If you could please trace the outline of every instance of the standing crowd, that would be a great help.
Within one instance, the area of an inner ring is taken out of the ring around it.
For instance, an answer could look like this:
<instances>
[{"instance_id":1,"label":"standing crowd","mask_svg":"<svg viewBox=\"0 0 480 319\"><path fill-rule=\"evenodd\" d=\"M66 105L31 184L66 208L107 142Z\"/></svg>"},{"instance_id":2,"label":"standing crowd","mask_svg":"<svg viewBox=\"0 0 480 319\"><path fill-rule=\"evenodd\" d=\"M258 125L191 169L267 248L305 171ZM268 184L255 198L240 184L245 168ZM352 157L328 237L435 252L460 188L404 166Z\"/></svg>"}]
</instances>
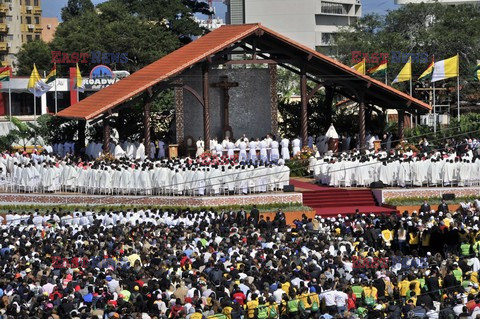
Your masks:
<instances>
[{"instance_id":1,"label":"standing crowd","mask_svg":"<svg viewBox=\"0 0 480 319\"><path fill-rule=\"evenodd\" d=\"M42 212L8 212L0 229L0 263L2 270L0 277L0 311L2 318L80 318L247 319L392 318L480 318L480 293L478 280L480 243L478 203L464 204L456 211L449 212L448 205L442 205L435 212L426 201L413 215L377 215L353 214L348 216L303 218L288 226L284 213L280 210L272 217L262 215L255 206L248 214L245 209L216 211L212 209L186 210L164 210L156 208L98 211L69 211L61 209Z\"/></svg>"}]
</instances>

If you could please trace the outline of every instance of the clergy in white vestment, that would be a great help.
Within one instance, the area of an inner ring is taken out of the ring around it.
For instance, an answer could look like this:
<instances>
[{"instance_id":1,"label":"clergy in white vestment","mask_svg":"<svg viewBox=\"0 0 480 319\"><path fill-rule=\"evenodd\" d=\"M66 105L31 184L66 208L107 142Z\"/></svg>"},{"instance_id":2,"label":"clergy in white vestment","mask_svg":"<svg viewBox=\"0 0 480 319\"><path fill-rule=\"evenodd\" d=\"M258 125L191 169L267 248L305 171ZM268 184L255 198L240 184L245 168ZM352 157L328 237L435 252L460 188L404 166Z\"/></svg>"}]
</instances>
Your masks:
<instances>
[{"instance_id":1,"label":"clergy in white vestment","mask_svg":"<svg viewBox=\"0 0 480 319\"><path fill-rule=\"evenodd\" d=\"M280 143L281 147L281 151L282 159L284 160L288 160L290 159L289 146L290 141L286 138L283 138Z\"/></svg>"},{"instance_id":2,"label":"clergy in white vestment","mask_svg":"<svg viewBox=\"0 0 480 319\"><path fill-rule=\"evenodd\" d=\"M227 144L227 156L232 159L234 158L234 154L235 144L231 141L230 140Z\"/></svg>"},{"instance_id":3,"label":"clergy in white vestment","mask_svg":"<svg viewBox=\"0 0 480 319\"><path fill-rule=\"evenodd\" d=\"M143 143L139 143L135 157L135 159L142 161L145 160L146 156L145 147Z\"/></svg>"},{"instance_id":4,"label":"clergy in white vestment","mask_svg":"<svg viewBox=\"0 0 480 319\"><path fill-rule=\"evenodd\" d=\"M218 195L220 192L221 187L223 178L222 173L218 168L219 167L213 167L210 174L209 179L209 184L212 191L214 195Z\"/></svg>"},{"instance_id":5,"label":"clergy in white vestment","mask_svg":"<svg viewBox=\"0 0 480 319\"><path fill-rule=\"evenodd\" d=\"M259 155L260 155L260 159L262 162L266 162L268 161L267 148L267 144L265 140L261 140L258 145L260 150Z\"/></svg>"},{"instance_id":6,"label":"clergy in white vestment","mask_svg":"<svg viewBox=\"0 0 480 319\"><path fill-rule=\"evenodd\" d=\"M113 154L115 158L121 158L125 156L126 154L125 152L119 144L115 146L115 149Z\"/></svg>"},{"instance_id":7,"label":"clergy in white vestment","mask_svg":"<svg viewBox=\"0 0 480 319\"><path fill-rule=\"evenodd\" d=\"M199 137L196 143L196 157L198 157L204 153L204 142L201 137Z\"/></svg>"},{"instance_id":8,"label":"clergy in white vestment","mask_svg":"<svg viewBox=\"0 0 480 319\"><path fill-rule=\"evenodd\" d=\"M244 140L240 140L238 147L239 147L239 162L243 162L247 161L247 144Z\"/></svg>"},{"instance_id":9,"label":"clergy in white vestment","mask_svg":"<svg viewBox=\"0 0 480 319\"><path fill-rule=\"evenodd\" d=\"M221 143L217 143L215 146L215 151L217 156L221 156L223 155L223 151L224 149Z\"/></svg>"},{"instance_id":10,"label":"clergy in white vestment","mask_svg":"<svg viewBox=\"0 0 480 319\"><path fill-rule=\"evenodd\" d=\"M275 138L271 143L271 150L270 157L270 161L275 163L279 160L280 156L279 151L279 145L278 140L277 142Z\"/></svg>"},{"instance_id":11,"label":"clergy in white vestment","mask_svg":"<svg viewBox=\"0 0 480 319\"><path fill-rule=\"evenodd\" d=\"M297 136L292 142L292 155L294 156L298 153L300 152L301 148L301 142L299 138Z\"/></svg>"},{"instance_id":12,"label":"clergy in white vestment","mask_svg":"<svg viewBox=\"0 0 480 319\"><path fill-rule=\"evenodd\" d=\"M249 155L248 159L252 161L253 162L255 162L257 159L256 151L257 147L257 142L252 139L249 143Z\"/></svg>"}]
</instances>

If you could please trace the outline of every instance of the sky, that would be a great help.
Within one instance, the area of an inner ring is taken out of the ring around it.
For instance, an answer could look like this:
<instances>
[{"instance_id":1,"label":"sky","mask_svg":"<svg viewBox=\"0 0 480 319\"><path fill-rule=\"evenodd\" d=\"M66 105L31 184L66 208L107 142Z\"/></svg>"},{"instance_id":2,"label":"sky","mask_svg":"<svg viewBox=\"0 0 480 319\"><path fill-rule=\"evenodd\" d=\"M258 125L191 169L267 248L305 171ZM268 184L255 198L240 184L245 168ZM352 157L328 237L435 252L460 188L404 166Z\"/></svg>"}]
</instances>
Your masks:
<instances>
[{"instance_id":1,"label":"sky","mask_svg":"<svg viewBox=\"0 0 480 319\"><path fill-rule=\"evenodd\" d=\"M363 5L363 14L373 13L377 13L382 15L386 14L387 10L391 10L397 7L394 3L394 0L361 0ZM60 18L61 14L61 8L65 6L68 0L43 0L42 2L43 16L48 17L56 17ZM216 13L220 18L224 18L226 7L225 5L220 3L216 3ZM106 0L92 0L93 4L97 4L102 2Z\"/></svg>"}]
</instances>

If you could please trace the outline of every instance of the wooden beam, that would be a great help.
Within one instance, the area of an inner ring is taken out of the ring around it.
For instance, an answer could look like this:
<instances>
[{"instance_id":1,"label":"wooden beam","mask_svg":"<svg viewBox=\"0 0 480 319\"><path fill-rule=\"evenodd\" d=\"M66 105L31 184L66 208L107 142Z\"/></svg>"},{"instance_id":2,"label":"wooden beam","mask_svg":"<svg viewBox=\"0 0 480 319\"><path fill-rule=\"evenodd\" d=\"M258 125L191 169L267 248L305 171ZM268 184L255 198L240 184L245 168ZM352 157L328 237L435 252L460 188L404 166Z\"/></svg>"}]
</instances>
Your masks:
<instances>
[{"instance_id":1,"label":"wooden beam","mask_svg":"<svg viewBox=\"0 0 480 319\"><path fill-rule=\"evenodd\" d=\"M253 59L248 60L232 60L224 63L225 65L229 65L248 64L275 64L279 63L275 60L269 59Z\"/></svg>"},{"instance_id":2,"label":"wooden beam","mask_svg":"<svg viewBox=\"0 0 480 319\"><path fill-rule=\"evenodd\" d=\"M318 83L310 92L307 96L307 100L308 100L312 99L315 94L320 88L324 87L324 84L322 83Z\"/></svg>"},{"instance_id":3,"label":"wooden beam","mask_svg":"<svg viewBox=\"0 0 480 319\"><path fill-rule=\"evenodd\" d=\"M180 86L185 90L186 90L192 94L202 106L203 108L204 106L204 100L197 91L190 86L185 84Z\"/></svg>"}]
</instances>

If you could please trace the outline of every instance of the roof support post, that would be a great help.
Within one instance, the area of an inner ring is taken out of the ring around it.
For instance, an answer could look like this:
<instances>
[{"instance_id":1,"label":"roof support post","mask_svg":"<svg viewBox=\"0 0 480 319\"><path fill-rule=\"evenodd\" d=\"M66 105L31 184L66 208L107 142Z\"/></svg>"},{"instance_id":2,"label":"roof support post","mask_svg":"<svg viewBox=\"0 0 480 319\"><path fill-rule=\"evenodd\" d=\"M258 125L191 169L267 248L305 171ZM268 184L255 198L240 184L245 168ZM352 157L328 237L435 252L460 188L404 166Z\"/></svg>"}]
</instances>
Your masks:
<instances>
[{"instance_id":1,"label":"roof support post","mask_svg":"<svg viewBox=\"0 0 480 319\"><path fill-rule=\"evenodd\" d=\"M77 126L78 131L77 152L79 154L82 156L84 154L85 150L86 129L86 120L79 120Z\"/></svg>"},{"instance_id":2,"label":"roof support post","mask_svg":"<svg viewBox=\"0 0 480 319\"><path fill-rule=\"evenodd\" d=\"M397 110L398 114L398 131L397 136L398 134L398 139L400 142L403 141L404 137L404 129L405 111L403 110Z\"/></svg>"},{"instance_id":3,"label":"roof support post","mask_svg":"<svg viewBox=\"0 0 480 319\"><path fill-rule=\"evenodd\" d=\"M146 102L144 105L144 144L147 156L148 158L150 154L151 130L150 119L150 114L152 101L153 93L152 88L148 88L148 97Z\"/></svg>"},{"instance_id":4,"label":"roof support post","mask_svg":"<svg viewBox=\"0 0 480 319\"><path fill-rule=\"evenodd\" d=\"M204 64L202 69L203 83L203 110L204 132L204 138L205 150L210 150L210 124L209 101L209 64Z\"/></svg>"},{"instance_id":5,"label":"roof support post","mask_svg":"<svg viewBox=\"0 0 480 319\"><path fill-rule=\"evenodd\" d=\"M150 154L150 152L151 131L150 122L150 117L151 103L150 101L146 103L145 102L144 109L144 144L147 156L148 158Z\"/></svg>"},{"instance_id":6,"label":"roof support post","mask_svg":"<svg viewBox=\"0 0 480 319\"><path fill-rule=\"evenodd\" d=\"M307 147L308 143L308 126L307 122L308 118L308 111L307 107L308 103L307 94L307 83L306 70L305 66L302 66L301 71L300 92L301 90L301 131L302 145Z\"/></svg>"},{"instance_id":7,"label":"roof support post","mask_svg":"<svg viewBox=\"0 0 480 319\"><path fill-rule=\"evenodd\" d=\"M108 154L110 152L110 148L109 144L110 140L110 118L111 117L107 116L103 119L103 152L104 154Z\"/></svg>"},{"instance_id":8,"label":"roof support post","mask_svg":"<svg viewBox=\"0 0 480 319\"><path fill-rule=\"evenodd\" d=\"M366 136L365 107L365 103L364 94L360 93L358 97L359 99L359 148L362 153L366 152L365 151L366 141Z\"/></svg>"}]
</instances>

